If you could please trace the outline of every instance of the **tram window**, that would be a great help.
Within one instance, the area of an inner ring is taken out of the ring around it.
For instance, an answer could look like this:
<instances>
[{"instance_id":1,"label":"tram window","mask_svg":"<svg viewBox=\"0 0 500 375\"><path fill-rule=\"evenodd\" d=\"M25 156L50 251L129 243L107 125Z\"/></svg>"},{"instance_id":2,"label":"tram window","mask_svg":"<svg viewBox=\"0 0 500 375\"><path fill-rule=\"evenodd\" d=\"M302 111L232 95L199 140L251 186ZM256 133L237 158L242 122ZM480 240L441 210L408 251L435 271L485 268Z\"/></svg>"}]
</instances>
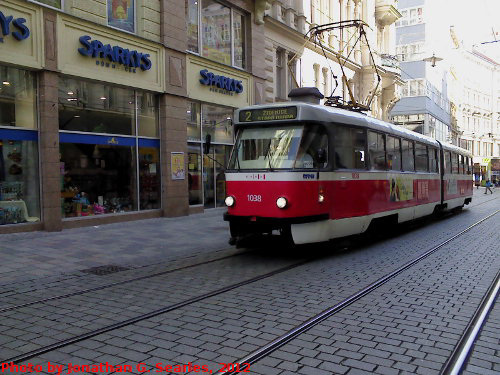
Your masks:
<instances>
[{"instance_id":1,"label":"tram window","mask_svg":"<svg viewBox=\"0 0 500 375\"><path fill-rule=\"evenodd\" d=\"M305 126L304 133L298 150L294 168L318 168L317 159L318 150L321 149L325 150L326 160L320 167L323 168L328 165L328 136L323 128L318 126Z\"/></svg>"},{"instance_id":2,"label":"tram window","mask_svg":"<svg viewBox=\"0 0 500 375\"><path fill-rule=\"evenodd\" d=\"M335 168L340 169L366 169L365 155L366 135L364 130L357 129L340 126L335 127L335 140L334 144L335 152Z\"/></svg>"},{"instance_id":3,"label":"tram window","mask_svg":"<svg viewBox=\"0 0 500 375\"><path fill-rule=\"evenodd\" d=\"M464 157L463 155L459 155L459 173L461 174L465 174Z\"/></svg>"},{"instance_id":4,"label":"tram window","mask_svg":"<svg viewBox=\"0 0 500 375\"><path fill-rule=\"evenodd\" d=\"M452 173L451 158L451 153L448 151L447 151L443 154L445 155L444 159L445 165L445 173L449 173L448 174Z\"/></svg>"},{"instance_id":5,"label":"tram window","mask_svg":"<svg viewBox=\"0 0 500 375\"><path fill-rule=\"evenodd\" d=\"M458 156L460 156L452 152L452 173L457 174L459 173L459 169Z\"/></svg>"},{"instance_id":6,"label":"tram window","mask_svg":"<svg viewBox=\"0 0 500 375\"><path fill-rule=\"evenodd\" d=\"M437 173L438 171L438 166L437 149L429 147L428 149L429 161L429 171L432 172Z\"/></svg>"},{"instance_id":7,"label":"tram window","mask_svg":"<svg viewBox=\"0 0 500 375\"><path fill-rule=\"evenodd\" d=\"M387 136L387 161L388 169L401 171L401 152L400 139L391 136Z\"/></svg>"},{"instance_id":8,"label":"tram window","mask_svg":"<svg viewBox=\"0 0 500 375\"><path fill-rule=\"evenodd\" d=\"M415 162L416 170L422 172L427 172L428 170L428 161L427 148L428 147L423 144L417 142L415 145Z\"/></svg>"},{"instance_id":9,"label":"tram window","mask_svg":"<svg viewBox=\"0 0 500 375\"><path fill-rule=\"evenodd\" d=\"M406 171L413 171L415 170L414 165L414 147L413 142L406 140L402 140L402 158L403 170Z\"/></svg>"},{"instance_id":10,"label":"tram window","mask_svg":"<svg viewBox=\"0 0 500 375\"><path fill-rule=\"evenodd\" d=\"M378 170L386 170L385 141L384 135L376 132L368 131L368 148L370 157L370 161L371 169Z\"/></svg>"},{"instance_id":11,"label":"tram window","mask_svg":"<svg viewBox=\"0 0 500 375\"><path fill-rule=\"evenodd\" d=\"M466 174L469 175L471 174L471 167L470 162L471 164L471 159L468 158L470 157L465 157L465 166Z\"/></svg>"}]
</instances>

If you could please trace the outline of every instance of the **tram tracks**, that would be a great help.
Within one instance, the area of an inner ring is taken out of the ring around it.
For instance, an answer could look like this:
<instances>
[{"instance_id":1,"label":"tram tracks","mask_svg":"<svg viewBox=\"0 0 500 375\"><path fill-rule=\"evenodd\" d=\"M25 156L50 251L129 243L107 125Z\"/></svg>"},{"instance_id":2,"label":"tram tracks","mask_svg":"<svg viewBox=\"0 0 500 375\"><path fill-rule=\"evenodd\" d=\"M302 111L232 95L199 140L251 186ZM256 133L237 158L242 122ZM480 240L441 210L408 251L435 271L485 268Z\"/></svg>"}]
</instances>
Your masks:
<instances>
[{"instance_id":1,"label":"tram tracks","mask_svg":"<svg viewBox=\"0 0 500 375\"><path fill-rule=\"evenodd\" d=\"M261 280L274 276L305 264L310 260L304 260L262 275L245 280L186 300L178 303L171 304L162 308L113 324L64 340L43 347L2 361L7 362L19 363L49 352L93 337L101 334L107 332L133 324L186 306L230 291L255 282ZM292 331L290 335L286 335L275 340L266 346L261 353L251 353L252 358L242 361L247 363L251 360L255 362L267 355L276 350L295 337L308 330L325 319L353 303L390 280L400 273L416 264L450 242L459 237L473 228L498 213L498 210L492 214L484 218L421 255L417 258L405 264L391 273L379 279L365 288L338 304L318 315L310 319Z\"/></svg>"},{"instance_id":2,"label":"tram tracks","mask_svg":"<svg viewBox=\"0 0 500 375\"><path fill-rule=\"evenodd\" d=\"M283 335L273 340L250 353L246 356L234 362L243 368L245 366L250 366L274 352L302 334L366 296L398 275L407 270L434 253L444 246L461 236L488 219L496 215L499 211L498 210L475 223L417 257L384 276L338 303L296 326ZM459 359L463 359L467 356L461 348L466 347L470 348L469 331L475 331L476 336L480 326L474 323L478 318L475 316L483 316L488 313L481 307L489 301L491 305L492 298L487 296L498 293L499 274L490 288L490 289L484 298L485 302L481 303L474 317L465 332L449 362L446 366L446 371L442 375L458 374L457 370ZM241 371L226 371L221 375L231 375L239 373Z\"/></svg>"}]
</instances>

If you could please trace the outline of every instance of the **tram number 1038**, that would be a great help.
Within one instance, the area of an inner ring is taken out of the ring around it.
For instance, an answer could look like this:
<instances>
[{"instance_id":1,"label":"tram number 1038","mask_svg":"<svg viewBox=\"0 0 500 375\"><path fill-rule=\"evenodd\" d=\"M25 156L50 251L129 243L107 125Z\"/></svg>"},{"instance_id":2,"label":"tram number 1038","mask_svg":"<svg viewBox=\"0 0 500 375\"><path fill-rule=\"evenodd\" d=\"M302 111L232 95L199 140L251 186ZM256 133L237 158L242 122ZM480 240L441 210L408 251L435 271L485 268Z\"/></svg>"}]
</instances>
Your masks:
<instances>
[{"instance_id":1,"label":"tram number 1038","mask_svg":"<svg viewBox=\"0 0 500 375\"><path fill-rule=\"evenodd\" d=\"M248 196L247 194L247 198L249 202L262 202L262 196L260 195L249 194Z\"/></svg>"}]
</instances>

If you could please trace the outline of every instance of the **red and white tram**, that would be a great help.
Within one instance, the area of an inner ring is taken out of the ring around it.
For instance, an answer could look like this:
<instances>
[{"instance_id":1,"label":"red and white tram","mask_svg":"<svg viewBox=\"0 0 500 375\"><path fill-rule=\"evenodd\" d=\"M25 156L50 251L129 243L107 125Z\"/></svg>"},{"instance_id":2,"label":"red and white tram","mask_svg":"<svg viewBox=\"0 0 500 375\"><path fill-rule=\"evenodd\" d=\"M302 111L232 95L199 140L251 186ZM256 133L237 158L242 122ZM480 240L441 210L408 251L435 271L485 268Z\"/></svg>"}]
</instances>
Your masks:
<instances>
[{"instance_id":1,"label":"red and white tram","mask_svg":"<svg viewBox=\"0 0 500 375\"><path fill-rule=\"evenodd\" d=\"M322 96L317 89L302 89L290 92L296 101L247 107L236 111L235 126L237 137L226 173L226 203L228 210L224 217L230 224L232 240L253 233L271 233L277 231L292 238L295 244L318 242L365 232L372 223L393 225L437 212L461 208L472 200L471 155L465 150L353 111L319 105L319 100Z\"/></svg>"}]
</instances>

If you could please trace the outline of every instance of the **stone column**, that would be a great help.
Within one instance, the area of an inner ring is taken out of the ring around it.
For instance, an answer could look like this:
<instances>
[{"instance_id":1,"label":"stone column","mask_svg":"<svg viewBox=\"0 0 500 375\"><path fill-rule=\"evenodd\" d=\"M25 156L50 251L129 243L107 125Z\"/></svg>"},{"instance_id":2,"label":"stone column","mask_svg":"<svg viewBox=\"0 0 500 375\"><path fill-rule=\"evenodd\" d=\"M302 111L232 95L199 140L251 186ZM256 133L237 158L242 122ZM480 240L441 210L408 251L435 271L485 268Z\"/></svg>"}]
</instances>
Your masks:
<instances>
[{"instance_id":1,"label":"stone column","mask_svg":"<svg viewBox=\"0 0 500 375\"><path fill-rule=\"evenodd\" d=\"M188 215L189 211L188 191L187 154L187 141L186 118L187 98L178 96L165 94L160 97L160 121L161 137L160 142L162 181L162 207L163 215L170 217ZM173 180L171 174L171 152L184 152L184 163L185 179L181 180Z\"/></svg>"},{"instance_id":2,"label":"stone column","mask_svg":"<svg viewBox=\"0 0 500 375\"><path fill-rule=\"evenodd\" d=\"M185 0L161 0L161 40L165 47L165 89L166 93L160 96L159 105L160 146L161 160L162 192L161 196L163 216L183 216L189 214L188 187L187 158L187 123L186 119L187 101L186 76L186 65L187 31L185 15ZM184 152L184 162L185 180L173 180L171 174L171 152Z\"/></svg>"},{"instance_id":3,"label":"stone column","mask_svg":"<svg viewBox=\"0 0 500 375\"><path fill-rule=\"evenodd\" d=\"M58 231L62 230L61 211L60 174L59 141L58 98L58 77L57 73L48 71L42 71L39 75L39 84L40 142L41 174L40 172L41 184L42 215L45 230L50 231Z\"/></svg>"},{"instance_id":4,"label":"stone column","mask_svg":"<svg viewBox=\"0 0 500 375\"><path fill-rule=\"evenodd\" d=\"M48 231L62 231L61 199L60 186L60 166L58 100L57 47L56 12L44 8L43 15L45 58L45 70L40 72L38 76L39 80L38 103L40 137L39 141L41 168L40 174L41 184L41 201L43 228Z\"/></svg>"}]
</instances>

